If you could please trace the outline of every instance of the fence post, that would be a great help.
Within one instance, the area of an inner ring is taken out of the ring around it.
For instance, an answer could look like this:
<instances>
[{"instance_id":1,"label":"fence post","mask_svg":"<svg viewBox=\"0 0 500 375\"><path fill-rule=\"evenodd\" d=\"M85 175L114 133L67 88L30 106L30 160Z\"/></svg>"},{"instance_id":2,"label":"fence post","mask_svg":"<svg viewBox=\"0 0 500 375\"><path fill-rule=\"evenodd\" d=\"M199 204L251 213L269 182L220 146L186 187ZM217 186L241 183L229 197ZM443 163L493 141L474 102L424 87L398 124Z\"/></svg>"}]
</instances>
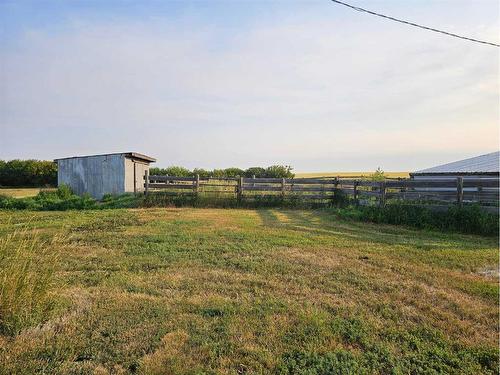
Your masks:
<instances>
[{"instance_id":1,"label":"fence post","mask_svg":"<svg viewBox=\"0 0 500 375\"><path fill-rule=\"evenodd\" d=\"M335 203L335 200L338 204L338 199L337 201L338 195L338 191L339 177L335 177L334 180L334 188L333 197Z\"/></svg>"},{"instance_id":2,"label":"fence post","mask_svg":"<svg viewBox=\"0 0 500 375\"><path fill-rule=\"evenodd\" d=\"M457 202L460 208L462 206L463 202L463 177L457 177Z\"/></svg>"},{"instance_id":3,"label":"fence post","mask_svg":"<svg viewBox=\"0 0 500 375\"><path fill-rule=\"evenodd\" d=\"M239 203L242 199L243 191L243 177L241 177L238 179L237 194L237 199Z\"/></svg>"},{"instance_id":4,"label":"fence post","mask_svg":"<svg viewBox=\"0 0 500 375\"><path fill-rule=\"evenodd\" d=\"M357 207L359 205L358 192L358 187L359 181L357 180L354 181L353 190L354 202Z\"/></svg>"},{"instance_id":5,"label":"fence post","mask_svg":"<svg viewBox=\"0 0 500 375\"><path fill-rule=\"evenodd\" d=\"M196 175L195 186L195 192L198 197L199 192L200 182L200 178L199 174Z\"/></svg>"},{"instance_id":6,"label":"fence post","mask_svg":"<svg viewBox=\"0 0 500 375\"><path fill-rule=\"evenodd\" d=\"M147 195L149 190L149 170L145 170L145 174L144 177L145 181L144 188L145 186L144 194Z\"/></svg>"},{"instance_id":7,"label":"fence post","mask_svg":"<svg viewBox=\"0 0 500 375\"><path fill-rule=\"evenodd\" d=\"M286 186L285 188L286 183L286 179L282 177L281 188L282 199L285 199L285 192Z\"/></svg>"},{"instance_id":8,"label":"fence post","mask_svg":"<svg viewBox=\"0 0 500 375\"><path fill-rule=\"evenodd\" d=\"M379 195L380 193L379 200L379 205L380 207L384 207L385 206L386 194L385 181L381 181L380 184L380 190Z\"/></svg>"}]
</instances>

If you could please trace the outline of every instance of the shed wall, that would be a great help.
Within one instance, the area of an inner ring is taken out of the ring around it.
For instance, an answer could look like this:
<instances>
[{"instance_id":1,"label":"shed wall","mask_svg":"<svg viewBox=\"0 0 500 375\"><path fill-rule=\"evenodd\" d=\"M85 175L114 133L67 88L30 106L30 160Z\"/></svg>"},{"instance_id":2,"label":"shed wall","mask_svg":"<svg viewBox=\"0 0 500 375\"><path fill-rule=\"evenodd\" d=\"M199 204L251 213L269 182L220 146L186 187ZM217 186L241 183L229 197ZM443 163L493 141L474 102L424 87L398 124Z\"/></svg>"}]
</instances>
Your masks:
<instances>
[{"instance_id":1,"label":"shed wall","mask_svg":"<svg viewBox=\"0 0 500 375\"><path fill-rule=\"evenodd\" d=\"M116 154L114 155L104 155L63 159L58 160L58 185L65 184L69 186L75 194L81 195L87 193L97 199L101 199L104 194L121 194L125 192L125 177L124 156Z\"/></svg>"},{"instance_id":2,"label":"shed wall","mask_svg":"<svg viewBox=\"0 0 500 375\"><path fill-rule=\"evenodd\" d=\"M129 158L125 158L125 192L144 192L144 182L145 171L149 169L149 164L141 161L135 160ZM134 172L134 167L135 169L135 175ZM135 185L135 190L133 189Z\"/></svg>"}]
</instances>

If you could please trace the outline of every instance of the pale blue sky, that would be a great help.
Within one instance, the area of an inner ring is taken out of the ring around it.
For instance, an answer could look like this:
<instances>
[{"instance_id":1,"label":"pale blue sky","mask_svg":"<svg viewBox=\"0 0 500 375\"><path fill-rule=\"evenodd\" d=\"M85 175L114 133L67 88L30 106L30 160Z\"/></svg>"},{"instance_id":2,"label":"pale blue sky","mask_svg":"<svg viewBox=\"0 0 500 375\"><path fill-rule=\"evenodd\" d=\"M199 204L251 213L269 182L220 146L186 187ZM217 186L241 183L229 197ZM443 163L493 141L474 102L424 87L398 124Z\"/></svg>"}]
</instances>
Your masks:
<instances>
[{"instance_id":1,"label":"pale blue sky","mask_svg":"<svg viewBox=\"0 0 500 375\"><path fill-rule=\"evenodd\" d=\"M468 42L413 28L350 10L327 1L120 1L0 1L0 159L25 158L53 159L57 157L133 150L158 158L158 166L177 165L211 168L280 164L291 164L298 171L330 171L373 170L379 166L386 170L413 170L498 150L499 93L498 80L498 48ZM355 5L476 38L500 42L498 1L436 1L432 0L386 1L349 0Z\"/></svg>"}]
</instances>

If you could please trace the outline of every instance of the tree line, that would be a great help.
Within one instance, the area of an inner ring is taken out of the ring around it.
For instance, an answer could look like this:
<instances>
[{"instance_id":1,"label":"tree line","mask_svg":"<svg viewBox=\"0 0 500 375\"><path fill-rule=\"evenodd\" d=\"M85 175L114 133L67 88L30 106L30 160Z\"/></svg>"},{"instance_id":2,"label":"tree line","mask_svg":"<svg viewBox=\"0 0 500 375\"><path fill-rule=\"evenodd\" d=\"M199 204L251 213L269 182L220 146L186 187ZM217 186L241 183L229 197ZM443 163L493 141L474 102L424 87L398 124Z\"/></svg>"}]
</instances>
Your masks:
<instances>
[{"instance_id":1,"label":"tree line","mask_svg":"<svg viewBox=\"0 0 500 375\"><path fill-rule=\"evenodd\" d=\"M22 160L17 159L13 160L7 161L0 160L0 186L32 187L53 186L57 186L57 167L56 163L49 161L36 160L32 159L28 160Z\"/></svg>"},{"instance_id":2,"label":"tree line","mask_svg":"<svg viewBox=\"0 0 500 375\"><path fill-rule=\"evenodd\" d=\"M8 161L0 160L0 186L13 187L32 187L57 186L57 164L51 161L36 160L32 159L28 160L22 160L17 159ZM274 165L266 168L260 167L252 167L245 170L238 168L232 168L208 170L197 168L190 170L186 168L178 166L173 166L165 168L150 167L150 175L164 175L186 177L192 177L198 175L201 177L255 177L260 178L264 177L273 178L293 178L292 167L279 165Z\"/></svg>"},{"instance_id":3,"label":"tree line","mask_svg":"<svg viewBox=\"0 0 500 375\"><path fill-rule=\"evenodd\" d=\"M208 170L197 168L190 170L186 168L178 166L173 166L165 168L150 168L150 175L163 175L185 177L193 177L197 175L201 177L211 177L215 178L220 177L246 177L251 178L255 176L257 178L292 178L296 175L292 172L293 168L291 166L273 165L265 168L261 167L252 167L245 170L238 168L232 168Z\"/></svg>"}]
</instances>

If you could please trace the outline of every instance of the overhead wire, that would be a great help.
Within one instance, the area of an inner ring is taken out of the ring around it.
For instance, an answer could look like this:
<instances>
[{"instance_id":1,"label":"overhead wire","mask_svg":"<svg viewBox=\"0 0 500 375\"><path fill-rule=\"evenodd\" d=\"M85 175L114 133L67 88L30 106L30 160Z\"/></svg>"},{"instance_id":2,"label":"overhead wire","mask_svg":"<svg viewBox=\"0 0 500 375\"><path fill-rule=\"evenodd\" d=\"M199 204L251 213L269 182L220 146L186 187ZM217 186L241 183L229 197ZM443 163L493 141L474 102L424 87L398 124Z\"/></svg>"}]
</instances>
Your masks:
<instances>
[{"instance_id":1,"label":"overhead wire","mask_svg":"<svg viewBox=\"0 0 500 375\"><path fill-rule=\"evenodd\" d=\"M500 44L495 43L477 39L463 36L449 32L426 26L393 17L372 11L356 6L337 0L330 0L334 3L342 5L350 8L359 12L363 12L390 20L422 29L439 33L449 36L469 41L497 47L500 47Z\"/></svg>"}]
</instances>

